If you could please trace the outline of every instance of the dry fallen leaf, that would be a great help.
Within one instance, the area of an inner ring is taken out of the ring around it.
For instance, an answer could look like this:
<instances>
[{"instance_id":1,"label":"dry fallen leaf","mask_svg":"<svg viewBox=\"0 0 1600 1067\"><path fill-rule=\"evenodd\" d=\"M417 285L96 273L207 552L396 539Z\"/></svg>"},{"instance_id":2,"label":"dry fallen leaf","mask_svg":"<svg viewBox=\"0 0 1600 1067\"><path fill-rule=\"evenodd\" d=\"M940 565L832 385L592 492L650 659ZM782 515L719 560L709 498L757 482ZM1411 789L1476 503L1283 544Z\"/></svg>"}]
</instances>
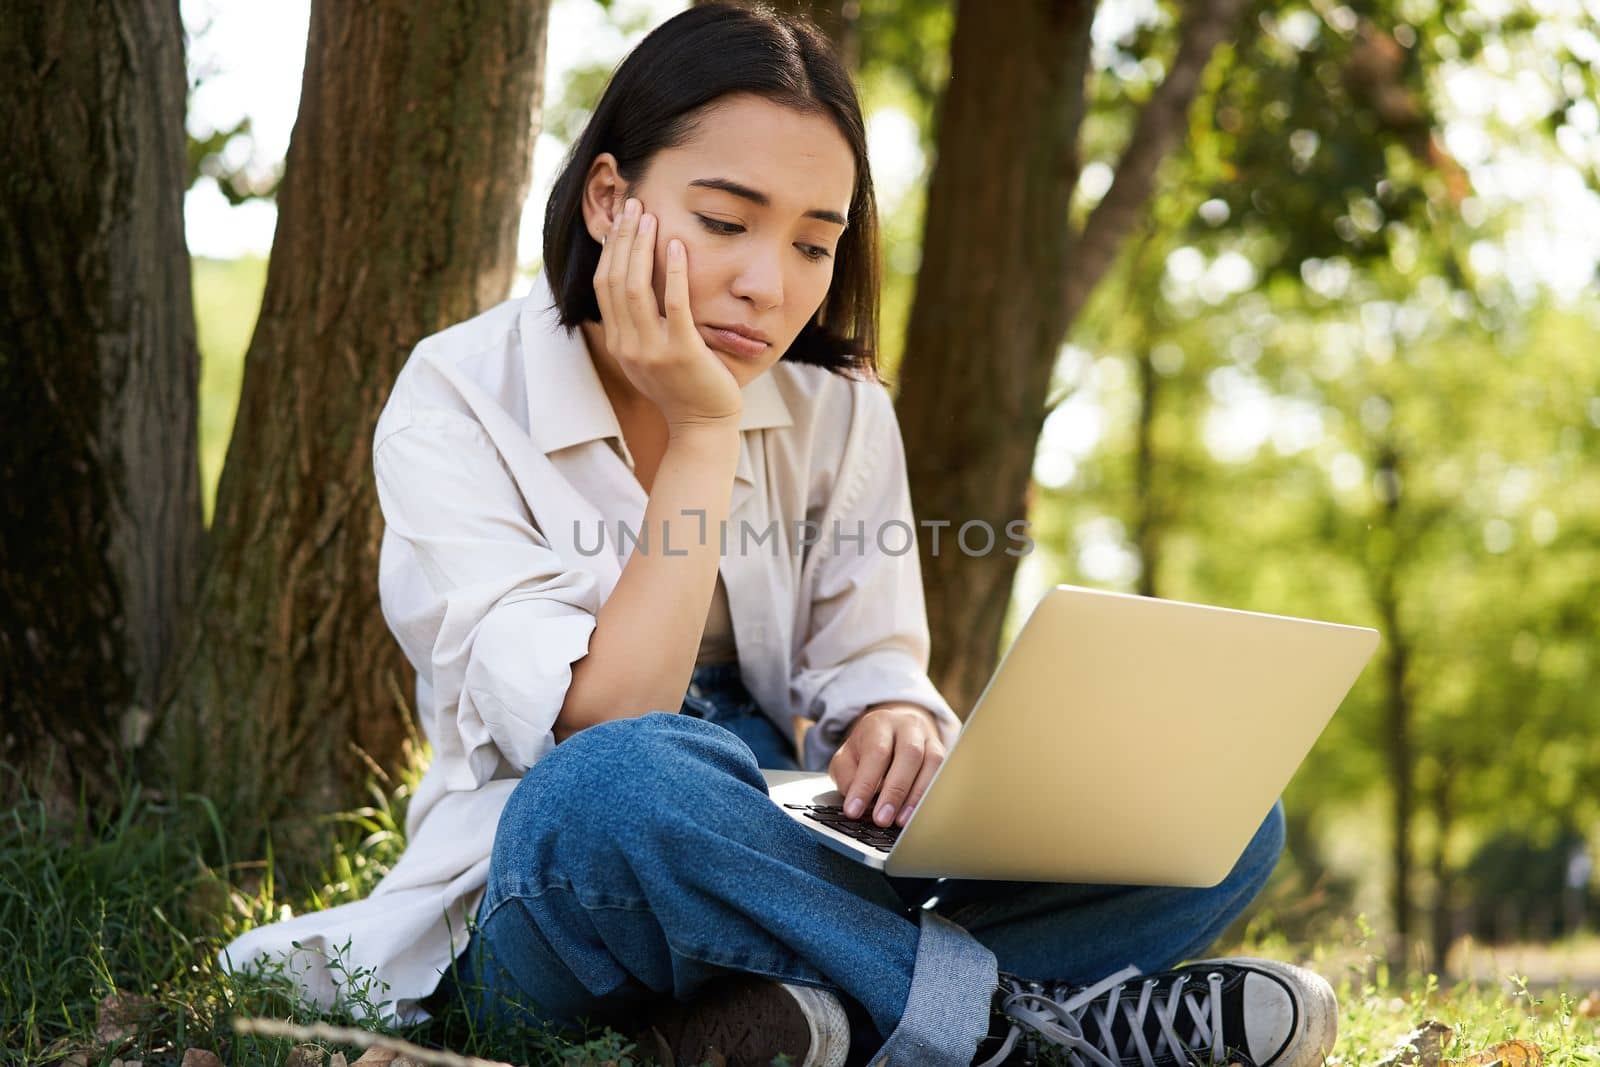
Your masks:
<instances>
[{"instance_id":1,"label":"dry fallen leaf","mask_svg":"<svg viewBox=\"0 0 1600 1067\"><path fill-rule=\"evenodd\" d=\"M323 1050L319 1046L302 1044L292 1048L285 1062L285 1067L322 1067L324 1056Z\"/></svg>"},{"instance_id":2,"label":"dry fallen leaf","mask_svg":"<svg viewBox=\"0 0 1600 1067\"><path fill-rule=\"evenodd\" d=\"M1418 1028L1400 1038L1392 1052L1378 1063L1378 1067L1437 1067L1441 1061L1443 1048L1449 1044L1454 1035L1453 1028L1433 1020L1425 1020Z\"/></svg>"},{"instance_id":3,"label":"dry fallen leaf","mask_svg":"<svg viewBox=\"0 0 1600 1067\"><path fill-rule=\"evenodd\" d=\"M1462 1059L1444 1061L1441 1067L1488 1067L1492 1064L1498 1064L1502 1067L1542 1067L1545 1058L1541 1046L1521 1039L1501 1043Z\"/></svg>"},{"instance_id":4,"label":"dry fallen leaf","mask_svg":"<svg viewBox=\"0 0 1600 1067\"><path fill-rule=\"evenodd\" d=\"M151 998L131 993L113 993L100 1000L97 1009L96 1040L103 1044L114 1044L136 1035L139 1021L148 1014L154 1003Z\"/></svg>"},{"instance_id":5,"label":"dry fallen leaf","mask_svg":"<svg viewBox=\"0 0 1600 1067\"><path fill-rule=\"evenodd\" d=\"M350 1067L389 1067L399 1054L395 1049L384 1047L373 1047L367 1049Z\"/></svg>"},{"instance_id":6,"label":"dry fallen leaf","mask_svg":"<svg viewBox=\"0 0 1600 1067\"><path fill-rule=\"evenodd\" d=\"M197 1048L189 1048L184 1055L180 1067L224 1067L219 1056L210 1050Z\"/></svg>"},{"instance_id":7,"label":"dry fallen leaf","mask_svg":"<svg viewBox=\"0 0 1600 1067\"><path fill-rule=\"evenodd\" d=\"M100 1049L96 1046L85 1046L69 1035L58 1039L42 1051L41 1062L52 1064L56 1067L89 1067L100 1062Z\"/></svg>"}]
</instances>

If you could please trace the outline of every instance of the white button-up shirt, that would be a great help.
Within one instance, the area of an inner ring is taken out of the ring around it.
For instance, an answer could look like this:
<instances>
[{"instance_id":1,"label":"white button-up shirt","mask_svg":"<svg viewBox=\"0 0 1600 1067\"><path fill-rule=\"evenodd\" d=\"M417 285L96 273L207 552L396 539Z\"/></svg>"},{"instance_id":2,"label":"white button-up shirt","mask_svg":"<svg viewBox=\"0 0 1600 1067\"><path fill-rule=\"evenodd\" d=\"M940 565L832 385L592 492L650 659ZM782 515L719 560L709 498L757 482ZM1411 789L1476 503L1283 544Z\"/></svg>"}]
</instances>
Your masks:
<instances>
[{"instance_id":1,"label":"white button-up shirt","mask_svg":"<svg viewBox=\"0 0 1600 1067\"><path fill-rule=\"evenodd\" d=\"M585 654L598 612L632 551L661 551L662 545L635 546L648 501L581 333L560 328L543 274L528 293L423 340L405 364L377 424L372 451L384 523L379 580L382 611L417 675L417 709L433 756L406 813L407 849L366 899L258 927L227 945L218 961L240 969L260 955L284 956L307 998L329 1008L337 993L326 959L336 955L348 973L366 967L379 983L369 994L385 1021L406 1024L429 1017L419 1004L469 939L464 922L482 899L500 810L522 775L555 745L552 729L571 679L571 664ZM961 723L927 676L929 639L902 440L890 396L880 384L849 380L817 367L781 361L744 387L740 450L721 562L744 684L786 737L798 715L813 719L801 756L803 767L824 771L847 729L869 704L905 700L931 709L948 746Z\"/></svg>"}]
</instances>

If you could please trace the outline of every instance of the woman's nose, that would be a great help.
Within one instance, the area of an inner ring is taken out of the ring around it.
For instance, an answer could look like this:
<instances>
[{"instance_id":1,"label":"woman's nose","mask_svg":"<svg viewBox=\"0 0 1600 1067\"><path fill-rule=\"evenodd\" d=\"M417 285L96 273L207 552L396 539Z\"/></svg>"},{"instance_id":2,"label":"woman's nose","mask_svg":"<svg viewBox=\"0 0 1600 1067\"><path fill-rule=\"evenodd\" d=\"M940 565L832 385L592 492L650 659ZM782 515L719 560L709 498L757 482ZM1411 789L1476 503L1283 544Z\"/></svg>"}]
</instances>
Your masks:
<instances>
[{"instance_id":1,"label":"woman's nose","mask_svg":"<svg viewBox=\"0 0 1600 1067\"><path fill-rule=\"evenodd\" d=\"M733 291L738 298L750 300L758 310L769 310L781 305L783 297L783 284L781 267L774 255L764 254L747 261L734 282Z\"/></svg>"}]
</instances>

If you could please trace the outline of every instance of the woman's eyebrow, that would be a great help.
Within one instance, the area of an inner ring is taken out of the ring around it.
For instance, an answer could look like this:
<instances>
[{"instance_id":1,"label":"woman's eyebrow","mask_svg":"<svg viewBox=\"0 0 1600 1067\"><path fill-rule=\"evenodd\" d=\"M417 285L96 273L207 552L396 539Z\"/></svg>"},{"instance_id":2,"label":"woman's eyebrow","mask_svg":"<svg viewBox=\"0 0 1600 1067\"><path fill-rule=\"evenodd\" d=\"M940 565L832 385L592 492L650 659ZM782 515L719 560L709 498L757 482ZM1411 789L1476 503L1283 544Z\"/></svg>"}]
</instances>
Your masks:
<instances>
[{"instance_id":1,"label":"woman's eyebrow","mask_svg":"<svg viewBox=\"0 0 1600 1067\"><path fill-rule=\"evenodd\" d=\"M766 194L730 179L717 178L691 180L688 184L692 187L701 187L723 191L747 200L761 207L770 206L770 199ZM847 220L837 212L821 209L812 209L803 213L808 217L812 217L844 227L847 226Z\"/></svg>"}]
</instances>

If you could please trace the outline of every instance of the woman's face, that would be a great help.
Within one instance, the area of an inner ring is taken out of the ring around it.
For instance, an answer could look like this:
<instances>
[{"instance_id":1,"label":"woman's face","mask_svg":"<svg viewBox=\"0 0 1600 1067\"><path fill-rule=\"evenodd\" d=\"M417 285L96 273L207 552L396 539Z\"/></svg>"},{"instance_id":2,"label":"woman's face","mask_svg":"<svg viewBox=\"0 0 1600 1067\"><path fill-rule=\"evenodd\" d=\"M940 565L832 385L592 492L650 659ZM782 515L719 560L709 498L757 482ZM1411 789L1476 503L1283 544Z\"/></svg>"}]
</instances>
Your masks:
<instances>
[{"instance_id":1,"label":"woman's face","mask_svg":"<svg viewBox=\"0 0 1600 1067\"><path fill-rule=\"evenodd\" d=\"M848 143L827 116L800 113L751 94L734 94L701 112L698 131L684 144L658 153L631 192L658 221L652 278L659 306L664 307L666 250L673 237L686 247L690 307L700 334L743 386L774 365L822 304L829 287L855 181L854 157ZM624 186L611 154L604 153L591 166L583 203L587 227L597 241L608 232L612 215L622 210ZM762 334L770 345L753 360L724 350L713 326L736 326Z\"/></svg>"}]
</instances>

